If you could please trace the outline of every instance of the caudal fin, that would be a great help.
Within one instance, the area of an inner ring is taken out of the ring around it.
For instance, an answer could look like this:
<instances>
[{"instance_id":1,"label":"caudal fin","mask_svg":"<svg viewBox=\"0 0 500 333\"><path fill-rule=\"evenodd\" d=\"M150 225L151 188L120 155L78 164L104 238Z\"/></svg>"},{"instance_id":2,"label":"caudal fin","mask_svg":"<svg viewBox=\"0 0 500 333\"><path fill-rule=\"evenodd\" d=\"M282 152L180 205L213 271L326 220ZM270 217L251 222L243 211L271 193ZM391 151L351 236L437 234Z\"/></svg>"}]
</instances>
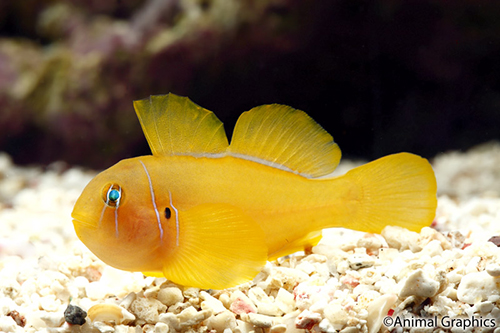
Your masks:
<instances>
[{"instance_id":1,"label":"caudal fin","mask_svg":"<svg viewBox=\"0 0 500 333\"><path fill-rule=\"evenodd\" d=\"M348 228L369 232L379 233L386 225L400 226L413 231L420 231L421 227L430 226L435 216L437 203L436 192L436 180L432 167L426 159L410 153L398 153L400 154L389 155L349 171L344 177L358 185L356 192L357 209L355 214L349 220Z\"/></svg>"}]
</instances>

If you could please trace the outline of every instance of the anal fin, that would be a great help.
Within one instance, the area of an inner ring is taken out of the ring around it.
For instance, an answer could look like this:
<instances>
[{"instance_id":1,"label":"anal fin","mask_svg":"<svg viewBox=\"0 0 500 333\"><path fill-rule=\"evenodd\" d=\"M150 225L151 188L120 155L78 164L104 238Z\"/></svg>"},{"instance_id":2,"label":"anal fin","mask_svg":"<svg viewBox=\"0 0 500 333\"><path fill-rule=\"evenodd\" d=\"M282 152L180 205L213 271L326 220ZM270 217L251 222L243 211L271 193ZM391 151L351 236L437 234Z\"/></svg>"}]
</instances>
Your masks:
<instances>
[{"instance_id":1,"label":"anal fin","mask_svg":"<svg viewBox=\"0 0 500 333\"><path fill-rule=\"evenodd\" d=\"M300 238L293 241L277 251L269 255L269 261L275 260L279 258L299 251L302 251L309 247L312 247L318 244L322 237L322 230L316 231L311 232Z\"/></svg>"}]
</instances>

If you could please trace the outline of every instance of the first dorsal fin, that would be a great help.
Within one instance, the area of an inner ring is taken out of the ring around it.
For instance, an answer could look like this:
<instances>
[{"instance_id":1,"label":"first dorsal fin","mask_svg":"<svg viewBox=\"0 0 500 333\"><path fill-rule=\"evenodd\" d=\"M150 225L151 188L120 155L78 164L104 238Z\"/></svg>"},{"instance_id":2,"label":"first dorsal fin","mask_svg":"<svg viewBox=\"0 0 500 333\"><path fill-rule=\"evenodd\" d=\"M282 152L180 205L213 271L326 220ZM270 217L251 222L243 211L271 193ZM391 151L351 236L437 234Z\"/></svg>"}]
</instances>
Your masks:
<instances>
[{"instance_id":1,"label":"first dorsal fin","mask_svg":"<svg viewBox=\"0 0 500 333\"><path fill-rule=\"evenodd\" d=\"M333 140L332 136L304 112L284 105L272 104L256 107L242 114L238 119L228 151L232 155L253 160L257 159L267 161L272 166L288 170L307 177L313 178L326 175L334 171L340 161L341 153L339 147Z\"/></svg>"},{"instance_id":2,"label":"first dorsal fin","mask_svg":"<svg viewBox=\"0 0 500 333\"><path fill-rule=\"evenodd\" d=\"M187 155L198 155L203 156L224 153L228 145L227 137L224 130L222 122L210 111L198 106L186 97L181 97L170 93L166 95L149 96L150 98L134 101L134 107L152 152L156 156Z\"/></svg>"}]
</instances>

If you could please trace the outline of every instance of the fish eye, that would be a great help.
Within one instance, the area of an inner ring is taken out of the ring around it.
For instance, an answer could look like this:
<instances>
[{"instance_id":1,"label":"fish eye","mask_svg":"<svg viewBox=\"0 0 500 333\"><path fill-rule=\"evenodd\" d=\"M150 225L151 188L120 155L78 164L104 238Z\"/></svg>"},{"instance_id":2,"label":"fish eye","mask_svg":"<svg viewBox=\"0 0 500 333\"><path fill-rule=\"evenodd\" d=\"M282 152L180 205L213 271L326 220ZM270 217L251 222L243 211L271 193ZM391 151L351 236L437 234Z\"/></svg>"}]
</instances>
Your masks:
<instances>
[{"instance_id":1,"label":"fish eye","mask_svg":"<svg viewBox=\"0 0 500 333\"><path fill-rule=\"evenodd\" d=\"M114 202L118 201L121 195L121 194L118 190L112 189L108 192L108 198L110 202Z\"/></svg>"},{"instance_id":2,"label":"fish eye","mask_svg":"<svg viewBox=\"0 0 500 333\"><path fill-rule=\"evenodd\" d=\"M118 208L121 200L122 198L123 192L121 186L120 186L116 184L111 184L104 187L103 190L102 196L103 200L107 206L111 207L115 207Z\"/></svg>"}]
</instances>

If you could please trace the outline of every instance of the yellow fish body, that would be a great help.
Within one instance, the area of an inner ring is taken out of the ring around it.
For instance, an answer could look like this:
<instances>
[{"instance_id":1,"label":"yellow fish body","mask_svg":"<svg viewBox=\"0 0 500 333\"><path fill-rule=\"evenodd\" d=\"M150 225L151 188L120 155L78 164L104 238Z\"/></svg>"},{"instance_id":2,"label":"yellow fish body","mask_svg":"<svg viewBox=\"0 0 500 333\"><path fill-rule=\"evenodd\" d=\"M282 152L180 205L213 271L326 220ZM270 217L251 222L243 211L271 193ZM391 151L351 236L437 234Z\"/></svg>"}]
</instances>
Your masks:
<instances>
[{"instance_id":1,"label":"yellow fish body","mask_svg":"<svg viewBox=\"0 0 500 333\"><path fill-rule=\"evenodd\" d=\"M334 178L321 177L333 172L340 160L340 150L328 133L303 112L283 105L266 105L255 108L240 115L229 145L222 124L213 113L194 104L187 98L169 94L134 102L134 106L153 154L124 160L99 174L89 183L76 203L72 215L76 234L90 250L107 264L123 270L141 271L148 275L165 277L178 284L202 288L222 289L240 284L253 278L267 261L317 244L321 237L321 230L330 227L344 227L378 234L387 224L401 226L416 231L432 222L437 204L435 175L427 160L409 153L390 155L354 169L342 176Z\"/></svg>"}]
</instances>

